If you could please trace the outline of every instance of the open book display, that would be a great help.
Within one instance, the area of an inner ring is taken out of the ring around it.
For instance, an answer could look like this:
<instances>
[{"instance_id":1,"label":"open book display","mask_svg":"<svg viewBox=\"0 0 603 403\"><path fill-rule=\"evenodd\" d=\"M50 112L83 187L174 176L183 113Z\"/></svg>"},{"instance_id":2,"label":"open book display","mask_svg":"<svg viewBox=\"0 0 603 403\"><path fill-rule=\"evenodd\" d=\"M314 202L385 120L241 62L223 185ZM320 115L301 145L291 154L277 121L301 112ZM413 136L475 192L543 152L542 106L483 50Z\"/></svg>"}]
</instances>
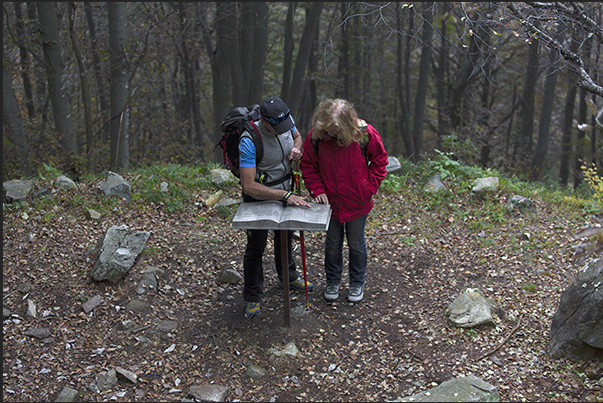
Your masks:
<instances>
[{"instance_id":1,"label":"open book display","mask_svg":"<svg viewBox=\"0 0 603 403\"><path fill-rule=\"evenodd\" d=\"M260 202L243 202L239 207L232 221L231 228L240 229L257 229L290 230L327 231L330 220L331 214L330 205L310 203L311 208L299 206L289 206L283 207L282 202L278 201L262 201Z\"/></svg>"}]
</instances>

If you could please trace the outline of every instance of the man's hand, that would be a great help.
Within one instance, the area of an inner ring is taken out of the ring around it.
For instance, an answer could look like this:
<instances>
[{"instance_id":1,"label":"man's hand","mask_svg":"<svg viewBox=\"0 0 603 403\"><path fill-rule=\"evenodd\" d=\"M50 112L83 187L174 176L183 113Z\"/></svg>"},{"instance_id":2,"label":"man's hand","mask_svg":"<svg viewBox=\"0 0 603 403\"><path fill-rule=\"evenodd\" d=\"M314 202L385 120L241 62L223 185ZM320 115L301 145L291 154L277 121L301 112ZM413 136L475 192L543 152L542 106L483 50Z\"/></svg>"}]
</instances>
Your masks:
<instances>
[{"instance_id":1,"label":"man's hand","mask_svg":"<svg viewBox=\"0 0 603 403\"><path fill-rule=\"evenodd\" d=\"M300 160L302 156L302 152L299 148L295 147L294 146L291 150L290 154L288 155L288 159L291 160L299 161Z\"/></svg>"},{"instance_id":2,"label":"man's hand","mask_svg":"<svg viewBox=\"0 0 603 403\"><path fill-rule=\"evenodd\" d=\"M306 197L299 196L295 194L291 194L287 199L287 204L290 205L302 206L307 207L311 207L309 203L306 201Z\"/></svg>"}]
</instances>

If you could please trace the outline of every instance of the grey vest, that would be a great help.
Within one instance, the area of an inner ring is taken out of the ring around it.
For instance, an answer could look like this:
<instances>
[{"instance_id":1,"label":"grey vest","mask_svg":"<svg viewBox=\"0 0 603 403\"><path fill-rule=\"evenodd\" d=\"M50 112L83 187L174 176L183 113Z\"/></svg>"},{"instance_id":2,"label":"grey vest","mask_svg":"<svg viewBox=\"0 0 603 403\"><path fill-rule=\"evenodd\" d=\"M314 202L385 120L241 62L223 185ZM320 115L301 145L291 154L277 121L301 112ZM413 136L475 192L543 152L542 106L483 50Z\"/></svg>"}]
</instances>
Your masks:
<instances>
[{"instance_id":1,"label":"grey vest","mask_svg":"<svg viewBox=\"0 0 603 403\"><path fill-rule=\"evenodd\" d=\"M261 161L256 167L256 179L261 183L268 183L282 178L288 174L291 174L291 163L288 158L290 152L294 145L293 136L291 131L286 132L277 136L269 132L259 120L253 123L255 123L262 138L263 148L263 156ZM271 186L273 188L288 190L292 190L292 179L291 177L284 182ZM243 136L249 137L249 133L244 133Z\"/></svg>"}]
</instances>

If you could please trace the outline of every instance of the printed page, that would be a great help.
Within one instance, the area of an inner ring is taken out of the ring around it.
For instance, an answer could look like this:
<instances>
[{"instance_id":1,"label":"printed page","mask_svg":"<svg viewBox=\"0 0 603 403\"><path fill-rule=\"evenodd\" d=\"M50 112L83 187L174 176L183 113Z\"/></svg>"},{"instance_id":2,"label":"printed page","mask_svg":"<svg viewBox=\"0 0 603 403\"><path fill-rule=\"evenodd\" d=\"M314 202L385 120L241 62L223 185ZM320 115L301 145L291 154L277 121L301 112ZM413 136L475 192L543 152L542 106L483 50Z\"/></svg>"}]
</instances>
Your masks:
<instances>
[{"instance_id":1,"label":"printed page","mask_svg":"<svg viewBox=\"0 0 603 403\"><path fill-rule=\"evenodd\" d=\"M298 206L291 206L283 207L281 201L265 201L261 202L248 202L242 203L239 207L230 228L241 229L304 230L309 230L326 231L330 222L331 210L329 205L310 203L311 208Z\"/></svg>"},{"instance_id":2,"label":"printed page","mask_svg":"<svg viewBox=\"0 0 603 403\"><path fill-rule=\"evenodd\" d=\"M281 217L281 223L289 222L305 224L309 225L314 224L319 225L324 224L329 222L331 211L329 205L310 203L311 207L293 206L287 206L284 210Z\"/></svg>"}]
</instances>

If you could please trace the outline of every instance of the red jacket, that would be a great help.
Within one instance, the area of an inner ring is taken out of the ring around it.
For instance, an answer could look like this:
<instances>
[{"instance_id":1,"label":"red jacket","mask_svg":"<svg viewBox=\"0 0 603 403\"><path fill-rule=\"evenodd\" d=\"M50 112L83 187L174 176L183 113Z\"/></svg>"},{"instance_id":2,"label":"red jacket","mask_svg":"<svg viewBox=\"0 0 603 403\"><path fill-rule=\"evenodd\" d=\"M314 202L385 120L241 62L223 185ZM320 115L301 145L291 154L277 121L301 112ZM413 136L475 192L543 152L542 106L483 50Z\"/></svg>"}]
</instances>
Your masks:
<instances>
[{"instance_id":1,"label":"red jacket","mask_svg":"<svg viewBox=\"0 0 603 403\"><path fill-rule=\"evenodd\" d=\"M366 157L362 155L361 146L356 142L348 146L338 146L337 140L327 136L321 140L316 155L311 129L306 137L303 146L303 155L300 165L305 186L313 197L326 193L333 212L331 216L341 223L349 222L370 212L374 205L372 197L377 191L386 174L386 167L388 163L388 156L379 133L372 125L368 124L367 131L369 140L366 155L370 163L367 165Z\"/></svg>"}]
</instances>

